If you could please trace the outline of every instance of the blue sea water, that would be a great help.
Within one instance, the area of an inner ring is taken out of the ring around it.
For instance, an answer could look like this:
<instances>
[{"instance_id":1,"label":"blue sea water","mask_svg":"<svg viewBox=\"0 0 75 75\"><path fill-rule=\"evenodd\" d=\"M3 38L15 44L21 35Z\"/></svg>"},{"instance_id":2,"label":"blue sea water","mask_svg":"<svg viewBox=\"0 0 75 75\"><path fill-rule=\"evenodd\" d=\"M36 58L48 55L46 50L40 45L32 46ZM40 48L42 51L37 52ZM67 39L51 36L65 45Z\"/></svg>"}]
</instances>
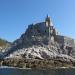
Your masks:
<instances>
[{"instance_id":1,"label":"blue sea water","mask_svg":"<svg viewBox=\"0 0 75 75\"><path fill-rule=\"evenodd\" d=\"M25 69L11 68L0 68L0 75L75 75L75 69L74 68L64 69L55 69L45 70L39 69L41 70L35 69Z\"/></svg>"}]
</instances>

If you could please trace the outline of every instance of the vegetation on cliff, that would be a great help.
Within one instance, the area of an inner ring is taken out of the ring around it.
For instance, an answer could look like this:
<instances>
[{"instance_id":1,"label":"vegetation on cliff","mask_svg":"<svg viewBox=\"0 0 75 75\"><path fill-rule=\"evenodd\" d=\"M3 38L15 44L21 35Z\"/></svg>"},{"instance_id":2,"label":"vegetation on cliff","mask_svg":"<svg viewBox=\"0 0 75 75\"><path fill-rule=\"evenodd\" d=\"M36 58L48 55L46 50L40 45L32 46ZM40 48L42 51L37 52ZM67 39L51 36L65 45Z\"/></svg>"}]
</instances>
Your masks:
<instances>
[{"instance_id":1,"label":"vegetation on cliff","mask_svg":"<svg viewBox=\"0 0 75 75\"><path fill-rule=\"evenodd\" d=\"M22 68L30 68L35 69L33 68L38 69L49 69L54 68L67 67L68 68L75 67L75 62L70 62L57 60L55 60L57 59L53 60L49 59L51 60L46 60L45 58L45 60L31 59L27 59L21 58L23 59L19 59L13 58L15 59L9 59L1 61L0 60L0 65L3 66L15 67Z\"/></svg>"}]
</instances>

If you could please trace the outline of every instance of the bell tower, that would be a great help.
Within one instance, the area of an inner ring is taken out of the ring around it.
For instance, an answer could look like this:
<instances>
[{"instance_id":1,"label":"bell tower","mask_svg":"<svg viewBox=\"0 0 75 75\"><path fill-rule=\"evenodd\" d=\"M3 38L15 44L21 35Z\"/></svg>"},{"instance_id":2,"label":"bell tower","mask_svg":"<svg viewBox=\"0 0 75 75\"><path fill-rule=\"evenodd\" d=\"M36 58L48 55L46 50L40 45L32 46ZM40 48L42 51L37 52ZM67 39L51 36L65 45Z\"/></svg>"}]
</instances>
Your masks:
<instances>
[{"instance_id":1,"label":"bell tower","mask_svg":"<svg viewBox=\"0 0 75 75\"><path fill-rule=\"evenodd\" d=\"M47 14L46 20L45 18L46 26L49 27L50 25L50 18Z\"/></svg>"},{"instance_id":2,"label":"bell tower","mask_svg":"<svg viewBox=\"0 0 75 75\"><path fill-rule=\"evenodd\" d=\"M50 17L47 15L46 20L45 18L46 27L48 27L49 33L49 39L48 44L50 49L51 45L51 42L55 41L54 40L54 32L55 34L54 30L55 30L53 25L52 24Z\"/></svg>"}]
</instances>

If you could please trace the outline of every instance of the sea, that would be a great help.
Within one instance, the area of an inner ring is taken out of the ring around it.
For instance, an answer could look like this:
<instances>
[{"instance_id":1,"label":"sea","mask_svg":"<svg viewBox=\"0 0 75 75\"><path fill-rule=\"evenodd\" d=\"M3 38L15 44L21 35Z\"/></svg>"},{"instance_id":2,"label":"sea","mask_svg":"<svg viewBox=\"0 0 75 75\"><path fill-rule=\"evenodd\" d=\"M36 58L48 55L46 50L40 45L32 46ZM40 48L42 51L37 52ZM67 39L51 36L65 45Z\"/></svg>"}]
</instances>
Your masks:
<instances>
[{"instance_id":1,"label":"sea","mask_svg":"<svg viewBox=\"0 0 75 75\"><path fill-rule=\"evenodd\" d=\"M24 69L20 68L6 67L0 67L0 75L75 75L75 68L64 68L50 69Z\"/></svg>"}]
</instances>

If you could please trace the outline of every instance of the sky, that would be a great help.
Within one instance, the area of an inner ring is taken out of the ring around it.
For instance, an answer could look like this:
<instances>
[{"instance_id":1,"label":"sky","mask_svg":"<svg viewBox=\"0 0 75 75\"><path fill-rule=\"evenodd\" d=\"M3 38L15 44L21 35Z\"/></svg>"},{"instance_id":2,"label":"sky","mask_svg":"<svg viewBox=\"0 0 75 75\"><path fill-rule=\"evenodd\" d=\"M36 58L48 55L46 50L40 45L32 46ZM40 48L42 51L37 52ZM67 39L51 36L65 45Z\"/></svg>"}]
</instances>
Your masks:
<instances>
[{"instance_id":1,"label":"sky","mask_svg":"<svg viewBox=\"0 0 75 75\"><path fill-rule=\"evenodd\" d=\"M75 0L0 0L0 38L1 38L5 39L11 42L17 39L21 36L21 34L25 32L29 24L35 23L33 24L40 22L45 21L45 18L47 14L50 16L54 26L57 30L59 32L63 35L71 37L75 39Z\"/></svg>"}]
</instances>

